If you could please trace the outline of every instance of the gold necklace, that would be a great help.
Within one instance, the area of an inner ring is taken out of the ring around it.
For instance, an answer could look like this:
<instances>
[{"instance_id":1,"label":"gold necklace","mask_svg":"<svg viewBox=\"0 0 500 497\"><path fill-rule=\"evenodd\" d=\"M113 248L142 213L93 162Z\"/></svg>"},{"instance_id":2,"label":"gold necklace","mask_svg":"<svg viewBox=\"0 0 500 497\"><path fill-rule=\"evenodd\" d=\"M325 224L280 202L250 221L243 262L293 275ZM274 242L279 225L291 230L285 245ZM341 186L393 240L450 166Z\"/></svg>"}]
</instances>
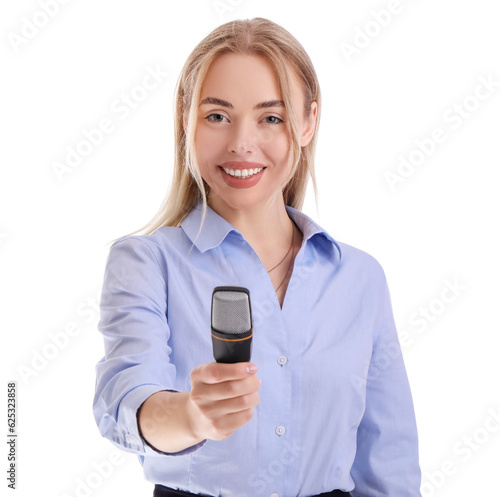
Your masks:
<instances>
[{"instance_id":1,"label":"gold necklace","mask_svg":"<svg viewBox=\"0 0 500 497\"><path fill-rule=\"evenodd\" d=\"M294 223L292 221L292 239L290 247L287 252L284 258L275 266L271 269L272 270L266 271L269 273L281 264L285 259L289 253L293 246L294 239L295 229ZM293 258L293 254L292 252L292 257L288 268L283 279L279 285L275 290L276 295L277 294L279 289L280 289L290 271L291 265L292 267Z\"/></svg>"},{"instance_id":2,"label":"gold necklace","mask_svg":"<svg viewBox=\"0 0 500 497\"><path fill-rule=\"evenodd\" d=\"M281 264L285 259L289 253L292 248L293 244L293 241L294 229L293 227L292 236L292 241L290 246L287 252L281 261L275 266L271 269L267 271L269 273Z\"/></svg>"}]
</instances>

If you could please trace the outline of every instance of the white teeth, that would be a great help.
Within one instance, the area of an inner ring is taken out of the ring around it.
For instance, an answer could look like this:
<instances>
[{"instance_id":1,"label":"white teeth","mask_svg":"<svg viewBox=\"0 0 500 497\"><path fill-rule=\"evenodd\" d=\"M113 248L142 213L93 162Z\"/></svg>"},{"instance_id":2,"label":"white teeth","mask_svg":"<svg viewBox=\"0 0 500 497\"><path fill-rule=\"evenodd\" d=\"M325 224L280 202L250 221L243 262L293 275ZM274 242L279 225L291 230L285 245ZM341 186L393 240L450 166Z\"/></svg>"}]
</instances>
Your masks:
<instances>
[{"instance_id":1,"label":"white teeth","mask_svg":"<svg viewBox=\"0 0 500 497\"><path fill-rule=\"evenodd\" d=\"M226 168L223 168L226 173L236 177L246 178L254 175L261 171L263 168L248 169L238 170L240 169L234 170Z\"/></svg>"}]
</instances>

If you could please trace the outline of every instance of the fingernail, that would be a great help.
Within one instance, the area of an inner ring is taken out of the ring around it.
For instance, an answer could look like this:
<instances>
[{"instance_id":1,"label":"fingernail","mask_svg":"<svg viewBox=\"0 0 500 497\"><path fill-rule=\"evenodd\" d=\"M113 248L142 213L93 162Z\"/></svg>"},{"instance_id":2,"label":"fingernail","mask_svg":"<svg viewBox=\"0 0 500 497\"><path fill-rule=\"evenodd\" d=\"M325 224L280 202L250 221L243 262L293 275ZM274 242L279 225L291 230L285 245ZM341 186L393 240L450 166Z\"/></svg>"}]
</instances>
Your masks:
<instances>
[{"instance_id":1,"label":"fingernail","mask_svg":"<svg viewBox=\"0 0 500 497\"><path fill-rule=\"evenodd\" d=\"M247 373L251 374L255 374L257 371L257 366L252 364L246 368Z\"/></svg>"}]
</instances>

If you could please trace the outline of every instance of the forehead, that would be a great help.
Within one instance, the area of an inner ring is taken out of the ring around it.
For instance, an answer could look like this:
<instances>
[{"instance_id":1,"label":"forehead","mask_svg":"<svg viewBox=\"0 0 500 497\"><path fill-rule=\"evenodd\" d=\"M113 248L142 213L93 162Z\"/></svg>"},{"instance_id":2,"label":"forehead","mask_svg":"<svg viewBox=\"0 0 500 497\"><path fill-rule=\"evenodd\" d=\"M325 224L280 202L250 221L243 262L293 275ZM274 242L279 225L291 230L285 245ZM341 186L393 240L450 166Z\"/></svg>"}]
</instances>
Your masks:
<instances>
[{"instance_id":1,"label":"forehead","mask_svg":"<svg viewBox=\"0 0 500 497\"><path fill-rule=\"evenodd\" d=\"M207 97L223 98L235 105L246 102L255 104L265 100L282 99L277 72L272 63L267 58L257 55L231 54L221 55L212 63L203 82L200 97L200 101ZM289 70L288 74L291 81L294 105L301 103L303 97L298 80L293 71Z\"/></svg>"}]
</instances>

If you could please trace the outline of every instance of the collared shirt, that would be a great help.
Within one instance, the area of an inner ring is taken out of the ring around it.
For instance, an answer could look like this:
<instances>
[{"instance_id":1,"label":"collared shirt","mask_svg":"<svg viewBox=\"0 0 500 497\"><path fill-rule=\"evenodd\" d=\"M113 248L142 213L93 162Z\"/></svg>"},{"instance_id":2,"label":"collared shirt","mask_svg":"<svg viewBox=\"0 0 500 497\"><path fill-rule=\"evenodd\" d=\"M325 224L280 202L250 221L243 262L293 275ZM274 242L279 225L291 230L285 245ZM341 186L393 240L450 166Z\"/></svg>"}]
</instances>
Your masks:
<instances>
[{"instance_id":1,"label":"collared shirt","mask_svg":"<svg viewBox=\"0 0 500 497\"><path fill-rule=\"evenodd\" d=\"M420 473L416 424L411 394L393 316L387 282L381 265L368 253L336 240L301 211L286 206L287 214L303 232L303 242L297 254L282 309L265 266L240 232L209 207L199 236L202 202L176 227L160 227L152 235L125 236L111 246L106 265L102 292L99 328L104 337L105 355L96 366L95 418L101 434L119 448L137 454L148 481L197 494L224 497L305 497L337 489L352 492L353 497L420 497ZM200 364L213 362L210 328L211 298L214 287L225 285L245 286L250 293L254 331L251 361L258 366L260 401L251 420L224 441L208 440L170 456L154 449L141 438L136 421L137 410L148 397L161 390L190 391L190 372Z\"/></svg>"}]
</instances>

